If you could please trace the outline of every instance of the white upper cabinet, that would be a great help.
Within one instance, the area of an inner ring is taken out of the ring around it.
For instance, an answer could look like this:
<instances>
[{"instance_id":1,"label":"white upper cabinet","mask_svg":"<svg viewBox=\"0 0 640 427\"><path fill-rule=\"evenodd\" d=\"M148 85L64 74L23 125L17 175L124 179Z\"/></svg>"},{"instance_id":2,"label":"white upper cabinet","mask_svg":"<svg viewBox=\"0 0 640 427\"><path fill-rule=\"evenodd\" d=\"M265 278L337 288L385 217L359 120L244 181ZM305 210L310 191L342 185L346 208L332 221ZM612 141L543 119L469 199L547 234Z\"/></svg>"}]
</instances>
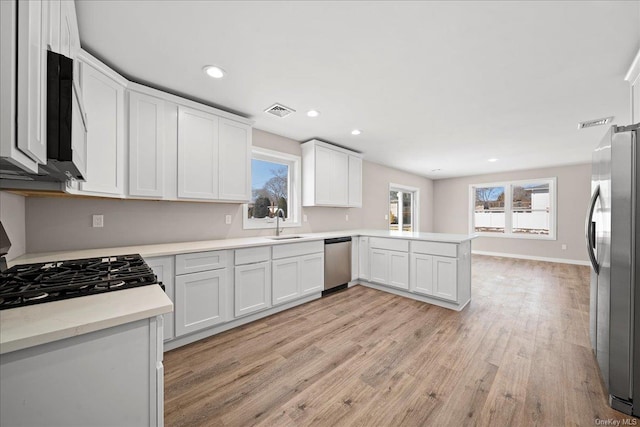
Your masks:
<instances>
[{"instance_id":1,"label":"white upper cabinet","mask_svg":"<svg viewBox=\"0 0 640 427\"><path fill-rule=\"evenodd\" d=\"M251 163L252 131L251 126L231 120L220 118L219 123L219 198L222 200L249 202L251 194Z\"/></svg>"},{"instance_id":2,"label":"white upper cabinet","mask_svg":"<svg viewBox=\"0 0 640 427\"><path fill-rule=\"evenodd\" d=\"M187 199L236 201L249 201L251 180L250 166L252 139L251 126L206 112L180 105L178 109L178 198Z\"/></svg>"},{"instance_id":3,"label":"white upper cabinet","mask_svg":"<svg viewBox=\"0 0 640 427\"><path fill-rule=\"evenodd\" d=\"M129 92L129 195L143 197L162 198L164 194L164 179L165 175L164 160L164 100L135 92Z\"/></svg>"},{"instance_id":4,"label":"white upper cabinet","mask_svg":"<svg viewBox=\"0 0 640 427\"><path fill-rule=\"evenodd\" d=\"M347 204L348 196L348 156L346 153L320 146L315 147L315 204L319 205L336 206L343 206Z\"/></svg>"},{"instance_id":5,"label":"white upper cabinet","mask_svg":"<svg viewBox=\"0 0 640 427\"><path fill-rule=\"evenodd\" d=\"M2 59L0 63L0 157L26 171L36 173L38 172L38 162L27 155L18 147L16 134L17 130L17 105L16 98L18 51L17 47L18 9L18 1L0 1L0 55ZM21 56L28 53L21 51Z\"/></svg>"},{"instance_id":6,"label":"white upper cabinet","mask_svg":"<svg viewBox=\"0 0 640 427\"><path fill-rule=\"evenodd\" d=\"M303 164L303 206L357 207L361 206L362 182L362 159L360 154L316 140L312 140L302 144Z\"/></svg>"},{"instance_id":7,"label":"white upper cabinet","mask_svg":"<svg viewBox=\"0 0 640 427\"><path fill-rule=\"evenodd\" d=\"M48 43L51 50L70 58L75 59L80 49L80 41L74 0L49 0L48 21L49 25L48 32Z\"/></svg>"},{"instance_id":8,"label":"white upper cabinet","mask_svg":"<svg viewBox=\"0 0 640 427\"><path fill-rule=\"evenodd\" d=\"M126 81L94 58L82 51L80 81L87 118L87 166L86 181L80 183L81 193L86 193L111 196L124 196L125 135L124 96Z\"/></svg>"},{"instance_id":9,"label":"white upper cabinet","mask_svg":"<svg viewBox=\"0 0 640 427\"><path fill-rule=\"evenodd\" d=\"M60 27L60 53L71 58L76 58L79 52L81 47L75 6L75 2L72 0L61 0Z\"/></svg>"},{"instance_id":10,"label":"white upper cabinet","mask_svg":"<svg viewBox=\"0 0 640 427\"><path fill-rule=\"evenodd\" d=\"M26 155L35 161L45 164L47 160L46 127L47 65L47 45L49 41L48 23L49 19L49 3L45 1L19 1L17 14L18 28L17 95L17 147Z\"/></svg>"},{"instance_id":11,"label":"white upper cabinet","mask_svg":"<svg viewBox=\"0 0 640 427\"><path fill-rule=\"evenodd\" d=\"M348 171L349 175L348 182L349 182L348 201L348 207L362 207L362 169L363 161L361 157L353 155L349 155L348 159L349 165Z\"/></svg>"},{"instance_id":12,"label":"white upper cabinet","mask_svg":"<svg viewBox=\"0 0 640 427\"><path fill-rule=\"evenodd\" d=\"M219 146L219 118L214 115L180 105L178 109L178 198L197 199L218 199L219 191L219 170L218 166Z\"/></svg>"}]
</instances>

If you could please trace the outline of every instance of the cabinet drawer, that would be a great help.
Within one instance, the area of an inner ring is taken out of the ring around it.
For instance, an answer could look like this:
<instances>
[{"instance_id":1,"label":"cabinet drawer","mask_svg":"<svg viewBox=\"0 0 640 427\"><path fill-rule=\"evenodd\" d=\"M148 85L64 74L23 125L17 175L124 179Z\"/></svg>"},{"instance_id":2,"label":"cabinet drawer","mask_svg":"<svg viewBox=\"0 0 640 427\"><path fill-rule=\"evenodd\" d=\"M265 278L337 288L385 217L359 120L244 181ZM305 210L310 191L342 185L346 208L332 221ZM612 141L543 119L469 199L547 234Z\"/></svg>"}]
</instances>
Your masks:
<instances>
[{"instance_id":1,"label":"cabinet drawer","mask_svg":"<svg viewBox=\"0 0 640 427\"><path fill-rule=\"evenodd\" d=\"M239 265L248 264L267 261L270 259L270 247L255 247L243 249L239 249L235 250L235 265Z\"/></svg>"},{"instance_id":2,"label":"cabinet drawer","mask_svg":"<svg viewBox=\"0 0 640 427\"><path fill-rule=\"evenodd\" d=\"M381 238L373 238L373 237L369 239L369 247L372 248L391 250L395 251L408 252L409 248L409 242L406 240L395 239Z\"/></svg>"},{"instance_id":3,"label":"cabinet drawer","mask_svg":"<svg viewBox=\"0 0 640 427\"><path fill-rule=\"evenodd\" d=\"M449 257L457 257L457 244L451 243L432 242L424 241L411 241L411 253L418 253L436 255L444 256Z\"/></svg>"},{"instance_id":4,"label":"cabinet drawer","mask_svg":"<svg viewBox=\"0 0 640 427\"><path fill-rule=\"evenodd\" d=\"M228 251L210 251L206 252L202 252L186 254L181 254L176 256L176 275L212 270L223 268L226 266Z\"/></svg>"},{"instance_id":5,"label":"cabinet drawer","mask_svg":"<svg viewBox=\"0 0 640 427\"><path fill-rule=\"evenodd\" d=\"M324 240L319 241L305 242L288 244L276 245L272 247L272 258L275 259L285 258L295 256L300 256L315 253L324 252Z\"/></svg>"}]
</instances>

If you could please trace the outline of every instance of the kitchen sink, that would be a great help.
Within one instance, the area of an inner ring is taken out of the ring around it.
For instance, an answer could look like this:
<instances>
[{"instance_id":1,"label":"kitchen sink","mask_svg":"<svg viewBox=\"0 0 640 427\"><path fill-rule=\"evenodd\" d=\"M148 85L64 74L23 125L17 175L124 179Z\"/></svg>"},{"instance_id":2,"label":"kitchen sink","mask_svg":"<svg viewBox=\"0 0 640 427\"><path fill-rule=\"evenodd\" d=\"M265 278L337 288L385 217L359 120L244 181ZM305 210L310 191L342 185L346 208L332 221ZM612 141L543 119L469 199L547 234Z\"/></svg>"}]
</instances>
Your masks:
<instances>
[{"instance_id":1,"label":"kitchen sink","mask_svg":"<svg viewBox=\"0 0 640 427\"><path fill-rule=\"evenodd\" d=\"M285 236L281 236L267 237L268 239L273 240L286 240L303 238L305 236L293 235L287 235Z\"/></svg>"}]
</instances>

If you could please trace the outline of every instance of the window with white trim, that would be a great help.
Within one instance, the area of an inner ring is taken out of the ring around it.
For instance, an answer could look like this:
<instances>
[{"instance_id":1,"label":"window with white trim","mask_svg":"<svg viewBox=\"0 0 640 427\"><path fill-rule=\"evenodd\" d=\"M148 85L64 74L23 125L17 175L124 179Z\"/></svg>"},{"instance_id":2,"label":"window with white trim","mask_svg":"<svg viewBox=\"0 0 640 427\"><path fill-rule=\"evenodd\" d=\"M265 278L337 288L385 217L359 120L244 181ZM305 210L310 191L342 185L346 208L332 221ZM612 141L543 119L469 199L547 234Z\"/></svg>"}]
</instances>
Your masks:
<instances>
[{"instance_id":1,"label":"window with white trim","mask_svg":"<svg viewBox=\"0 0 640 427\"><path fill-rule=\"evenodd\" d=\"M281 227L300 227L301 200L300 196L301 182L300 157L258 147L253 147L252 152L251 168L252 176L252 187L251 202L243 205L243 229L274 228L276 220L275 216L278 209L283 209L285 221L280 221Z\"/></svg>"},{"instance_id":2,"label":"window with white trim","mask_svg":"<svg viewBox=\"0 0 640 427\"><path fill-rule=\"evenodd\" d=\"M556 232L557 204L556 199L556 178L547 178L522 181L513 181L470 185L470 201L469 232L485 236L556 240Z\"/></svg>"},{"instance_id":3,"label":"window with white trim","mask_svg":"<svg viewBox=\"0 0 640 427\"><path fill-rule=\"evenodd\" d=\"M389 231L405 231L414 232L419 230L418 223L419 189L397 184L390 184L389 191Z\"/></svg>"}]
</instances>

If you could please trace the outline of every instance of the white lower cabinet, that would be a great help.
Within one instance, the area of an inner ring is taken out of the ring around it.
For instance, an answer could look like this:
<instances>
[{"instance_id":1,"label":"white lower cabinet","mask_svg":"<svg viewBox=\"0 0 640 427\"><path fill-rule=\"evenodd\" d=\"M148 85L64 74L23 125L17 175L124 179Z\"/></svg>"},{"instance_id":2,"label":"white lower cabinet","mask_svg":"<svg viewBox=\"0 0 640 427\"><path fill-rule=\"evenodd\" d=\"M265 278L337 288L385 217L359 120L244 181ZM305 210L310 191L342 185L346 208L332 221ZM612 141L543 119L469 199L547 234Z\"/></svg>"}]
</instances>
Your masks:
<instances>
[{"instance_id":1,"label":"white lower cabinet","mask_svg":"<svg viewBox=\"0 0 640 427\"><path fill-rule=\"evenodd\" d=\"M175 290L175 335L179 336L225 322L227 318L225 311L225 307L227 284L227 273L225 268L216 270L206 271L181 275L176 277Z\"/></svg>"},{"instance_id":2,"label":"white lower cabinet","mask_svg":"<svg viewBox=\"0 0 640 427\"><path fill-rule=\"evenodd\" d=\"M370 280L373 282L402 289L409 289L409 266L408 253L404 252L400 252L383 249L372 248L370 251Z\"/></svg>"},{"instance_id":3,"label":"white lower cabinet","mask_svg":"<svg viewBox=\"0 0 640 427\"><path fill-rule=\"evenodd\" d=\"M457 301L457 260L454 258L423 254L411 254L411 282L410 290L417 293L449 300L453 301Z\"/></svg>"},{"instance_id":4,"label":"white lower cabinet","mask_svg":"<svg viewBox=\"0 0 640 427\"><path fill-rule=\"evenodd\" d=\"M359 237L358 240L358 268L359 278L366 280L368 280L370 275L369 262L369 237Z\"/></svg>"},{"instance_id":5,"label":"white lower cabinet","mask_svg":"<svg viewBox=\"0 0 640 427\"><path fill-rule=\"evenodd\" d=\"M164 257L150 258L145 260L148 265L153 271L157 278L158 282L160 282L164 285L166 294L175 305L175 288L174 284L175 280L174 263L174 256L166 256ZM164 321L164 341L172 340L175 336L174 325L174 313L168 313L163 315Z\"/></svg>"},{"instance_id":6,"label":"white lower cabinet","mask_svg":"<svg viewBox=\"0 0 640 427\"><path fill-rule=\"evenodd\" d=\"M457 259L438 256L434 256L433 259L434 295L441 298L448 299L453 301L457 300Z\"/></svg>"},{"instance_id":7,"label":"white lower cabinet","mask_svg":"<svg viewBox=\"0 0 640 427\"><path fill-rule=\"evenodd\" d=\"M410 291L430 296L433 295L433 256L422 254L411 254L410 273Z\"/></svg>"},{"instance_id":8,"label":"white lower cabinet","mask_svg":"<svg viewBox=\"0 0 640 427\"><path fill-rule=\"evenodd\" d=\"M253 264L235 266L235 317L238 317L253 313L271 307L271 262L267 261Z\"/></svg>"},{"instance_id":9,"label":"white lower cabinet","mask_svg":"<svg viewBox=\"0 0 640 427\"><path fill-rule=\"evenodd\" d=\"M389 251L389 281L388 285L394 287L407 290L409 289L409 258L408 253Z\"/></svg>"},{"instance_id":10,"label":"white lower cabinet","mask_svg":"<svg viewBox=\"0 0 640 427\"><path fill-rule=\"evenodd\" d=\"M387 250L379 249L371 249L369 258L370 270L369 268L370 273L369 280L376 283L384 284L388 284L389 280L389 255Z\"/></svg>"},{"instance_id":11,"label":"white lower cabinet","mask_svg":"<svg viewBox=\"0 0 640 427\"><path fill-rule=\"evenodd\" d=\"M162 317L155 317L144 319L0 355L0 426L163 426L163 418Z\"/></svg>"},{"instance_id":12,"label":"white lower cabinet","mask_svg":"<svg viewBox=\"0 0 640 427\"><path fill-rule=\"evenodd\" d=\"M272 299L273 305L279 304L314 293L323 291L324 285L324 253L318 253L304 256L274 260L272 264L273 268L273 294Z\"/></svg>"},{"instance_id":13,"label":"white lower cabinet","mask_svg":"<svg viewBox=\"0 0 640 427\"><path fill-rule=\"evenodd\" d=\"M301 272L300 275L300 294L303 296L313 293L320 292L324 289L324 253L318 253L304 256L299 258L299 263Z\"/></svg>"},{"instance_id":14,"label":"white lower cabinet","mask_svg":"<svg viewBox=\"0 0 640 427\"><path fill-rule=\"evenodd\" d=\"M272 263L273 274L272 281L273 294L272 292L272 303L275 305L289 301L298 298L300 294L299 285L301 281L300 261L296 258L286 258L284 259L274 260Z\"/></svg>"}]
</instances>

